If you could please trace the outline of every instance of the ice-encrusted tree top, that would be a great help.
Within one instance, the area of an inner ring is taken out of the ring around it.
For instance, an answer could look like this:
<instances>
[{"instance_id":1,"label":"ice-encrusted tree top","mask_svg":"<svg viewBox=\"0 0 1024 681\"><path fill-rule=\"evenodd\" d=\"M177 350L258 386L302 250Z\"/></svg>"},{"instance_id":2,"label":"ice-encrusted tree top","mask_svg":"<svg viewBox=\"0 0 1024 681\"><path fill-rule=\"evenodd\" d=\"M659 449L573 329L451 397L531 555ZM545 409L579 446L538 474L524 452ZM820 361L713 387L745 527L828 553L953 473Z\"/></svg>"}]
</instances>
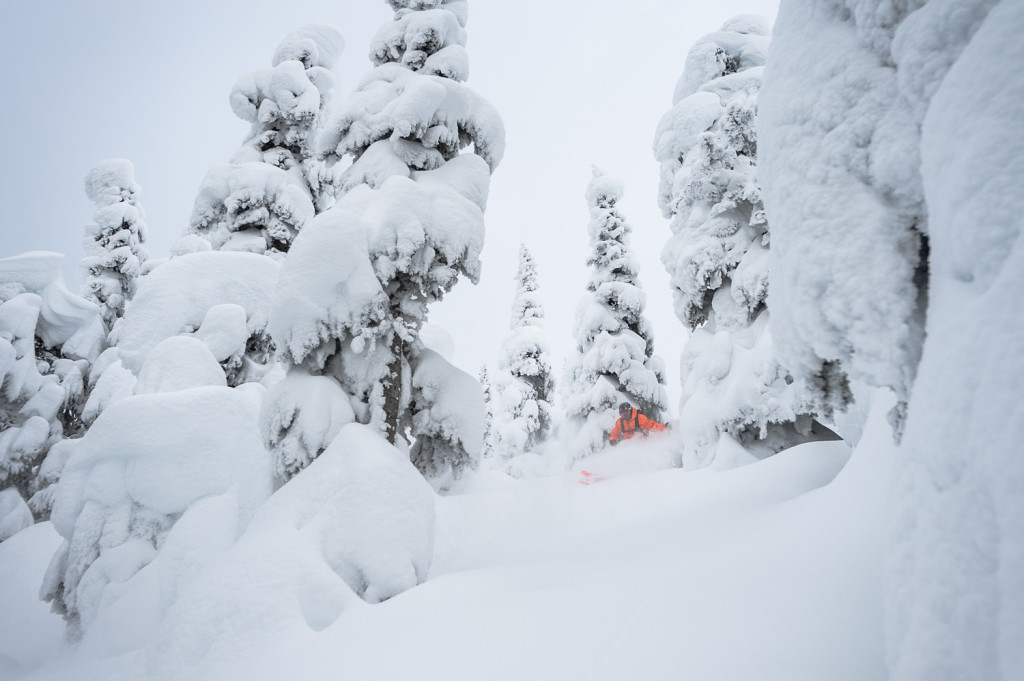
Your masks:
<instances>
[{"instance_id":1,"label":"ice-encrusted tree top","mask_svg":"<svg viewBox=\"0 0 1024 681\"><path fill-rule=\"evenodd\" d=\"M466 2L389 2L396 11L394 21L384 26L372 41L370 57L376 67L361 82L325 140L337 156L351 155L355 162L342 179L343 190L363 183L377 187L385 178L397 173L438 168L471 144L475 153L485 160L492 171L500 161L504 151L504 129L499 115L487 101L462 84L468 76L468 59L465 49Z\"/></svg>"},{"instance_id":2,"label":"ice-encrusted tree top","mask_svg":"<svg viewBox=\"0 0 1024 681\"><path fill-rule=\"evenodd\" d=\"M236 162L260 160L286 170L316 156L315 135L323 113L331 99L335 80L333 70L338 57L344 48L343 38L334 28L326 25L309 25L294 30L284 38L275 51L271 67L250 72L236 82L230 96L231 109L241 118L253 125L242 147L232 160Z\"/></svg>"},{"instance_id":3,"label":"ice-encrusted tree top","mask_svg":"<svg viewBox=\"0 0 1024 681\"><path fill-rule=\"evenodd\" d=\"M319 137L335 83L333 67L345 44L340 34L331 26L309 25L290 32L274 52L272 66L247 73L235 83L230 96L231 107L238 116L252 125L248 135L229 163L212 167L202 182L190 220L189 232L205 237L215 250L238 250L275 255L287 252L297 233L312 220L314 215L334 204L335 180L319 149Z\"/></svg>"},{"instance_id":4,"label":"ice-encrusted tree top","mask_svg":"<svg viewBox=\"0 0 1024 681\"><path fill-rule=\"evenodd\" d=\"M100 163L90 170L85 179L86 195L97 205L92 221L86 226L84 244L85 255L80 263L84 275L83 296L98 305L105 323L110 327L115 321L123 316L126 304L135 294L138 278L147 255L144 245L147 235L147 229L139 202L140 188L134 178L134 167L130 161L123 159L111 159Z\"/></svg>"}]
</instances>

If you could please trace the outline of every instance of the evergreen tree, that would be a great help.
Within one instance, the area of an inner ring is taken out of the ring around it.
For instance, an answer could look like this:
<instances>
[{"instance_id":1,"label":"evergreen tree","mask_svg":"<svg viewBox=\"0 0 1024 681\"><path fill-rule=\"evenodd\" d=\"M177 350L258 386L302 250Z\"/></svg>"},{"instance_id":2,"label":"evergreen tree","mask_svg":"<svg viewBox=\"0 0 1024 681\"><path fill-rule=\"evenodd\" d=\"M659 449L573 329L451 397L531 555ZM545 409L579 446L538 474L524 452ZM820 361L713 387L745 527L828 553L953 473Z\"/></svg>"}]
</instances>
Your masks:
<instances>
[{"instance_id":1,"label":"evergreen tree","mask_svg":"<svg viewBox=\"0 0 1024 681\"><path fill-rule=\"evenodd\" d=\"M596 168L586 193L590 211L589 231L592 251L587 261L590 271L586 292L577 309L574 327L576 339L576 357L569 366L564 384L566 411L574 440L571 446L574 454L578 458L603 448L617 417L617 405L626 400L650 418L661 421L667 403L663 361L655 355L651 325L643 313L647 301L638 281L638 266L629 248L630 227L616 206L624 191L621 181L609 178Z\"/></svg>"},{"instance_id":2,"label":"evergreen tree","mask_svg":"<svg viewBox=\"0 0 1024 681\"><path fill-rule=\"evenodd\" d=\"M525 246L521 246L516 277L517 291L512 307L509 333L504 339L499 367L501 372L496 379L498 414L499 422L495 430L495 449L504 458L511 458L533 449L549 437L552 428L554 387L547 335L543 328L544 313L539 294L534 260Z\"/></svg>"},{"instance_id":3,"label":"evergreen tree","mask_svg":"<svg viewBox=\"0 0 1024 681\"><path fill-rule=\"evenodd\" d=\"M365 77L325 137L329 160L353 159L341 179L341 194L335 206L312 222L286 260L271 325L273 337L293 370L334 376L357 405L357 419L374 427L394 445L410 433L414 441L410 455L422 471L438 471L437 460L456 471L479 455L483 434L482 401L478 383L437 356L422 368L423 347L417 336L430 304L441 299L462 275L477 282L483 237L483 219L490 174L502 156L505 132L496 110L462 83L468 72L465 44L466 3L462 2L391 0L395 19L379 31L370 53L376 67ZM468 394L467 377L475 388L479 415L445 411L444 389L457 385ZM473 154L459 153L471 145Z\"/></svg>"},{"instance_id":4,"label":"evergreen tree","mask_svg":"<svg viewBox=\"0 0 1024 681\"><path fill-rule=\"evenodd\" d=\"M250 132L229 163L212 167L202 182L187 232L203 237L216 250L240 250L279 256L288 251L296 235L318 212L327 209L334 201L334 181L316 143L335 84L332 70L345 42L332 26L313 25L294 30L279 44L270 66L244 75L234 86L230 99L234 113L251 124ZM185 241L177 250L195 249Z\"/></svg>"},{"instance_id":5,"label":"evergreen tree","mask_svg":"<svg viewBox=\"0 0 1024 681\"><path fill-rule=\"evenodd\" d=\"M693 332L681 358L683 393L679 418L684 444L684 464L709 464L722 433L728 433L761 457L803 441L835 437L812 417L820 410L803 383L796 383L774 356L767 307L770 234L757 177L756 107L769 38L768 23L756 16L739 16L725 23L721 30L702 39L691 50L675 94L675 105L662 118L656 135L655 154L662 166L659 202L665 216L671 218L672 235L661 255L672 280L676 314Z\"/></svg>"},{"instance_id":6,"label":"evergreen tree","mask_svg":"<svg viewBox=\"0 0 1024 681\"><path fill-rule=\"evenodd\" d=\"M134 167L130 161L123 159L111 159L98 164L86 175L85 186L87 196L97 205L92 221L86 226L84 245L85 255L81 262L84 277L83 296L98 305L108 330L123 316L125 307L137 291L137 281L147 256L144 246L147 234L147 229L139 203L140 187L134 182Z\"/></svg>"},{"instance_id":7,"label":"evergreen tree","mask_svg":"<svg viewBox=\"0 0 1024 681\"><path fill-rule=\"evenodd\" d=\"M495 404L494 387L490 377L487 365L485 364L481 366L478 376L478 379L482 387L484 400L484 431L483 446L481 454L481 460L487 459L493 454L495 437L494 428Z\"/></svg>"}]
</instances>

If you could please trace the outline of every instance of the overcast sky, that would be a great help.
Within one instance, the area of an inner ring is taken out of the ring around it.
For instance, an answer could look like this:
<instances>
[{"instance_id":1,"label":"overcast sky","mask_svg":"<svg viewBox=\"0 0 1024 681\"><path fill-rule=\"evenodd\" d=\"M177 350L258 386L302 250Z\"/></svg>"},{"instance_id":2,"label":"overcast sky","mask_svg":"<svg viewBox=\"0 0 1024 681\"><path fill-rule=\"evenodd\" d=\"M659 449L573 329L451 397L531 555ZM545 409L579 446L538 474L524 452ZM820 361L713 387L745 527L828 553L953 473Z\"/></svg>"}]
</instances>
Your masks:
<instances>
[{"instance_id":1,"label":"overcast sky","mask_svg":"<svg viewBox=\"0 0 1024 681\"><path fill-rule=\"evenodd\" d=\"M84 174L99 160L121 157L134 162L150 236L148 247L153 257L163 257L185 228L200 180L211 165L224 162L238 148L249 127L229 110L228 95L238 76L268 65L278 43L290 29L309 23L332 23L348 43L338 69L339 97L347 94L370 67L367 55L370 38L393 14L383 0L187 0L164 4L127 0L0 0L0 63L4 72L0 120L5 156L0 184L0 258L35 249L66 253L69 286L77 291L82 233L94 210L83 190ZM506 157L492 178L481 285L462 282L430 316L454 335L456 363L475 375L481 363L496 364L508 320L519 243L525 243L535 255L558 372L572 349L572 317L586 280L588 214L584 194L593 164L625 181L626 193L620 207L632 226L658 352L668 363L673 412L679 395L678 356L686 335L671 309L671 296L659 253L670 231L656 204L658 167L650 151L656 123L668 107L690 45L737 13L757 13L775 20L776 0L633 0L629 2L559 2L555 0L470 0L469 38L470 86L497 106L507 131Z\"/></svg>"}]
</instances>

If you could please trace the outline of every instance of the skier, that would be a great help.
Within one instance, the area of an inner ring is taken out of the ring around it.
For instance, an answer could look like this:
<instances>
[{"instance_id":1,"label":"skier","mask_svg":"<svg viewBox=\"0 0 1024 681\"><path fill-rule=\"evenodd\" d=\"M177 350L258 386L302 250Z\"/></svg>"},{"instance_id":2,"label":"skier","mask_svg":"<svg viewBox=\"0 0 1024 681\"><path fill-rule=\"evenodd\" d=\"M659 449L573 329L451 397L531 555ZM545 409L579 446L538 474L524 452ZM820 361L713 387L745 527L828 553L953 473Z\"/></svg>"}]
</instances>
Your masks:
<instances>
[{"instance_id":1,"label":"skier","mask_svg":"<svg viewBox=\"0 0 1024 681\"><path fill-rule=\"evenodd\" d=\"M633 438L637 433L646 438L650 431L664 431L668 426L648 418L635 409L628 402L624 402L619 405L619 417L609 437L611 446L617 445L619 441Z\"/></svg>"}]
</instances>

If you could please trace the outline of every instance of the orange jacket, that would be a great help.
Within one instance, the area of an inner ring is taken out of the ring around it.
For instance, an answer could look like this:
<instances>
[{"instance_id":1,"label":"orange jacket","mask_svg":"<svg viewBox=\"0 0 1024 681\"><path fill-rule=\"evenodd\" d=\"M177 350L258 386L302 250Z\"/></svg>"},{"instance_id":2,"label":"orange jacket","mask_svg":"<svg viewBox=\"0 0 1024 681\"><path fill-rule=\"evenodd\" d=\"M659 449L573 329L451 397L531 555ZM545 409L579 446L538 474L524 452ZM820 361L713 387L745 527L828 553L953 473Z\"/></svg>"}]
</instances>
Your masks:
<instances>
[{"instance_id":1,"label":"orange jacket","mask_svg":"<svg viewBox=\"0 0 1024 681\"><path fill-rule=\"evenodd\" d=\"M630 439L639 433L645 437L650 431L665 431L666 425L652 420L640 413L634 408L630 416L624 419L620 417L617 421L609 437L610 441L617 441Z\"/></svg>"}]
</instances>

